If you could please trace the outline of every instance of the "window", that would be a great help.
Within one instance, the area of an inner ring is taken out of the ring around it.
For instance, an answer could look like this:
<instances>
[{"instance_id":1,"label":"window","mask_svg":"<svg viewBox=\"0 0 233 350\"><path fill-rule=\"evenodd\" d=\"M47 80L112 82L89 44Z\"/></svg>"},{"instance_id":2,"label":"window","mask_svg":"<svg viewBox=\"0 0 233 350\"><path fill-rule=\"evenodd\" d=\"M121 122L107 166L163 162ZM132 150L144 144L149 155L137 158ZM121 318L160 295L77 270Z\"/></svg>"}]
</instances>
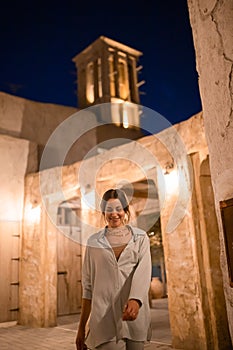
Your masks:
<instances>
[{"instance_id":1,"label":"window","mask_svg":"<svg viewBox=\"0 0 233 350\"><path fill-rule=\"evenodd\" d=\"M129 92L128 81L128 72L127 68L126 59L120 57L118 61L119 82L119 96L120 98L125 100L128 99Z\"/></svg>"},{"instance_id":2,"label":"window","mask_svg":"<svg viewBox=\"0 0 233 350\"><path fill-rule=\"evenodd\" d=\"M99 97L102 97L103 96L102 87L102 81L101 66L101 60L99 57L97 62L98 68L98 93Z\"/></svg>"},{"instance_id":3,"label":"window","mask_svg":"<svg viewBox=\"0 0 233 350\"><path fill-rule=\"evenodd\" d=\"M93 103L94 101L94 66L93 62L89 62L86 68L86 96L87 100L89 103Z\"/></svg>"},{"instance_id":4,"label":"window","mask_svg":"<svg viewBox=\"0 0 233 350\"><path fill-rule=\"evenodd\" d=\"M116 95L115 82L115 78L116 72L114 68L114 58L113 54L110 54L108 59L109 61L109 72L110 88L110 95L113 97L117 96Z\"/></svg>"},{"instance_id":5,"label":"window","mask_svg":"<svg viewBox=\"0 0 233 350\"><path fill-rule=\"evenodd\" d=\"M81 207L80 200L79 198L76 198L72 199L68 200L70 201L65 201L60 204L57 211L57 226L61 228L61 232L68 236L79 239L79 234L81 231Z\"/></svg>"}]
</instances>

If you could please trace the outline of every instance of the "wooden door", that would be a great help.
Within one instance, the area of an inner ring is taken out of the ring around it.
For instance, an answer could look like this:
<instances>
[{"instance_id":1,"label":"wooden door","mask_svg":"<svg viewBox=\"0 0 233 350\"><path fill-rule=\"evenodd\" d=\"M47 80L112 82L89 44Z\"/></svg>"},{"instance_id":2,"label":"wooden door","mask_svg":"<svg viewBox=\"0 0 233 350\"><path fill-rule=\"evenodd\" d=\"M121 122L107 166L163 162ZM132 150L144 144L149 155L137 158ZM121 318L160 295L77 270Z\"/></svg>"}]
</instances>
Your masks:
<instances>
[{"instance_id":1,"label":"wooden door","mask_svg":"<svg viewBox=\"0 0 233 350\"><path fill-rule=\"evenodd\" d=\"M18 312L19 302L18 298L19 294L19 264L20 258L19 254L20 230L20 223L12 221L1 221L0 224L0 302L0 322L7 322L17 320L18 316Z\"/></svg>"},{"instance_id":2,"label":"wooden door","mask_svg":"<svg viewBox=\"0 0 233 350\"><path fill-rule=\"evenodd\" d=\"M82 266L81 245L77 241L73 240L64 234L58 231L57 236L58 276L58 288L57 292L58 302L57 306L58 308L58 315L65 315L74 314L79 312L81 307L81 270Z\"/></svg>"}]
</instances>

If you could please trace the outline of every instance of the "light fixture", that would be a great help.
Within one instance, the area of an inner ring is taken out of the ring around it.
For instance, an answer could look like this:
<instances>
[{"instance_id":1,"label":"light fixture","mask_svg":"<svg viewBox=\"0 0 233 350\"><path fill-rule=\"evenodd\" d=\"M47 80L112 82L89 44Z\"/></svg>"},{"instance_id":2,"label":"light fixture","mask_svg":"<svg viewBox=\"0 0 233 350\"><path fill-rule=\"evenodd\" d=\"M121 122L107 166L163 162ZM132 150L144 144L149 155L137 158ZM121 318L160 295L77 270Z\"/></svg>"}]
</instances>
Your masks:
<instances>
[{"instance_id":1,"label":"light fixture","mask_svg":"<svg viewBox=\"0 0 233 350\"><path fill-rule=\"evenodd\" d=\"M166 175L171 174L169 173L173 170L174 166L174 163L172 162L167 162L165 165L164 171L164 175Z\"/></svg>"}]
</instances>

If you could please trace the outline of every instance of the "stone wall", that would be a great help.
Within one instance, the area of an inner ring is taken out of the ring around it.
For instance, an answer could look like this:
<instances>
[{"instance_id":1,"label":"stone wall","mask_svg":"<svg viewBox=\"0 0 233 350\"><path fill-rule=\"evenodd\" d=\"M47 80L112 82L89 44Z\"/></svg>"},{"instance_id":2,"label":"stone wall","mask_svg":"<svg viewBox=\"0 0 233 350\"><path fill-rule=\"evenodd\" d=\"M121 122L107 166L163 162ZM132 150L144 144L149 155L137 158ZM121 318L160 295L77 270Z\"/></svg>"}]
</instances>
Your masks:
<instances>
[{"instance_id":1,"label":"stone wall","mask_svg":"<svg viewBox=\"0 0 233 350\"><path fill-rule=\"evenodd\" d=\"M18 323L33 327L44 327L56 325L57 309L57 259L56 236L56 226L51 224L49 216L47 214L45 206L42 205L42 200L40 194L40 181L38 173L27 178L25 192L25 200L23 224L23 234L21 242L21 256L20 275L19 298L19 316Z\"/></svg>"},{"instance_id":2,"label":"stone wall","mask_svg":"<svg viewBox=\"0 0 233 350\"><path fill-rule=\"evenodd\" d=\"M24 177L28 170L33 171L37 170L37 162L35 149L36 145L26 140L20 139L5 135L0 135L0 158L1 170L0 175L1 179L0 181L1 185L0 189L1 193L0 198L0 216L1 220L10 220L14 221L22 220L24 195Z\"/></svg>"},{"instance_id":3,"label":"stone wall","mask_svg":"<svg viewBox=\"0 0 233 350\"><path fill-rule=\"evenodd\" d=\"M56 128L71 116L78 112L77 108L47 103L36 102L0 92L0 134L4 134L29 140L38 145L38 161L40 161L43 150L49 138ZM89 150L96 145L96 136L94 131L90 131L88 141L85 136L74 145L70 144L71 150L65 160L64 164L70 164L83 158ZM85 117L80 116L83 125L85 125ZM66 141L64 137L60 140L60 144ZM70 130L68 136L75 130Z\"/></svg>"},{"instance_id":4,"label":"stone wall","mask_svg":"<svg viewBox=\"0 0 233 350\"><path fill-rule=\"evenodd\" d=\"M35 171L37 168L37 154L36 145L26 140L20 139L5 135L0 135L0 162L1 166L0 179L0 245L0 272L2 279L0 290L0 297L1 301L0 312L0 322L17 319L17 314L14 310L18 309L18 299L17 284L19 280L18 272L19 258L19 244L22 231L22 223L24 203L24 180L26 173Z\"/></svg>"},{"instance_id":5,"label":"stone wall","mask_svg":"<svg viewBox=\"0 0 233 350\"><path fill-rule=\"evenodd\" d=\"M69 107L47 103L36 102L11 95L6 93L0 92L0 133L15 136L29 140L40 145L45 145L49 137L56 127L67 118L76 112L77 112L77 108Z\"/></svg>"},{"instance_id":6,"label":"stone wall","mask_svg":"<svg viewBox=\"0 0 233 350\"><path fill-rule=\"evenodd\" d=\"M188 0L189 12L193 35L196 54L196 61L199 78L199 85L202 102L206 137L209 149L211 175L215 198L215 205L217 216L220 236L221 248L220 252L221 258L221 264L224 280L224 288L228 314L229 325L232 341L233 339L233 289L230 287L229 280L224 238L223 227L220 212L220 202L229 199L233 197L233 104L233 85L232 81L233 63L233 2L230 0L217 1L195 0Z\"/></svg>"}]
</instances>

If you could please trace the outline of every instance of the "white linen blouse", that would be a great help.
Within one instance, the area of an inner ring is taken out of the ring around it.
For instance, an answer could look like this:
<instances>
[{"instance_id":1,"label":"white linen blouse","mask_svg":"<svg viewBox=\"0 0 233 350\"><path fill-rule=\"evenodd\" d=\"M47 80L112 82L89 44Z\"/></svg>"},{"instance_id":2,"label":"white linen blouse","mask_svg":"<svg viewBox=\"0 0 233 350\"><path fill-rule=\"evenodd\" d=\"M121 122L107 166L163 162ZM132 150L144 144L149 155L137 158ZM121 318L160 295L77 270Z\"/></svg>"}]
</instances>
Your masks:
<instances>
[{"instance_id":1,"label":"white linen blouse","mask_svg":"<svg viewBox=\"0 0 233 350\"><path fill-rule=\"evenodd\" d=\"M82 273L82 278L83 298L91 299L91 312L89 320L89 330L86 342L87 346L92 349L106 342L114 340L118 340L126 338L137 341L145 341L150 339L151 333L150 322L151 324L148 295L151 279L151 260L149 239L145 231L138 228L127 225L132 233L132 237L122 252L118 260L116 258L113 250L106 237L106 229L102 229L97 233L93 234L88 240L86 248ZM129 299L136 299L140 301L141 305L137 319L133 321L122 321L122 314L124 306Z\"/></svg>"}]
</instances>

